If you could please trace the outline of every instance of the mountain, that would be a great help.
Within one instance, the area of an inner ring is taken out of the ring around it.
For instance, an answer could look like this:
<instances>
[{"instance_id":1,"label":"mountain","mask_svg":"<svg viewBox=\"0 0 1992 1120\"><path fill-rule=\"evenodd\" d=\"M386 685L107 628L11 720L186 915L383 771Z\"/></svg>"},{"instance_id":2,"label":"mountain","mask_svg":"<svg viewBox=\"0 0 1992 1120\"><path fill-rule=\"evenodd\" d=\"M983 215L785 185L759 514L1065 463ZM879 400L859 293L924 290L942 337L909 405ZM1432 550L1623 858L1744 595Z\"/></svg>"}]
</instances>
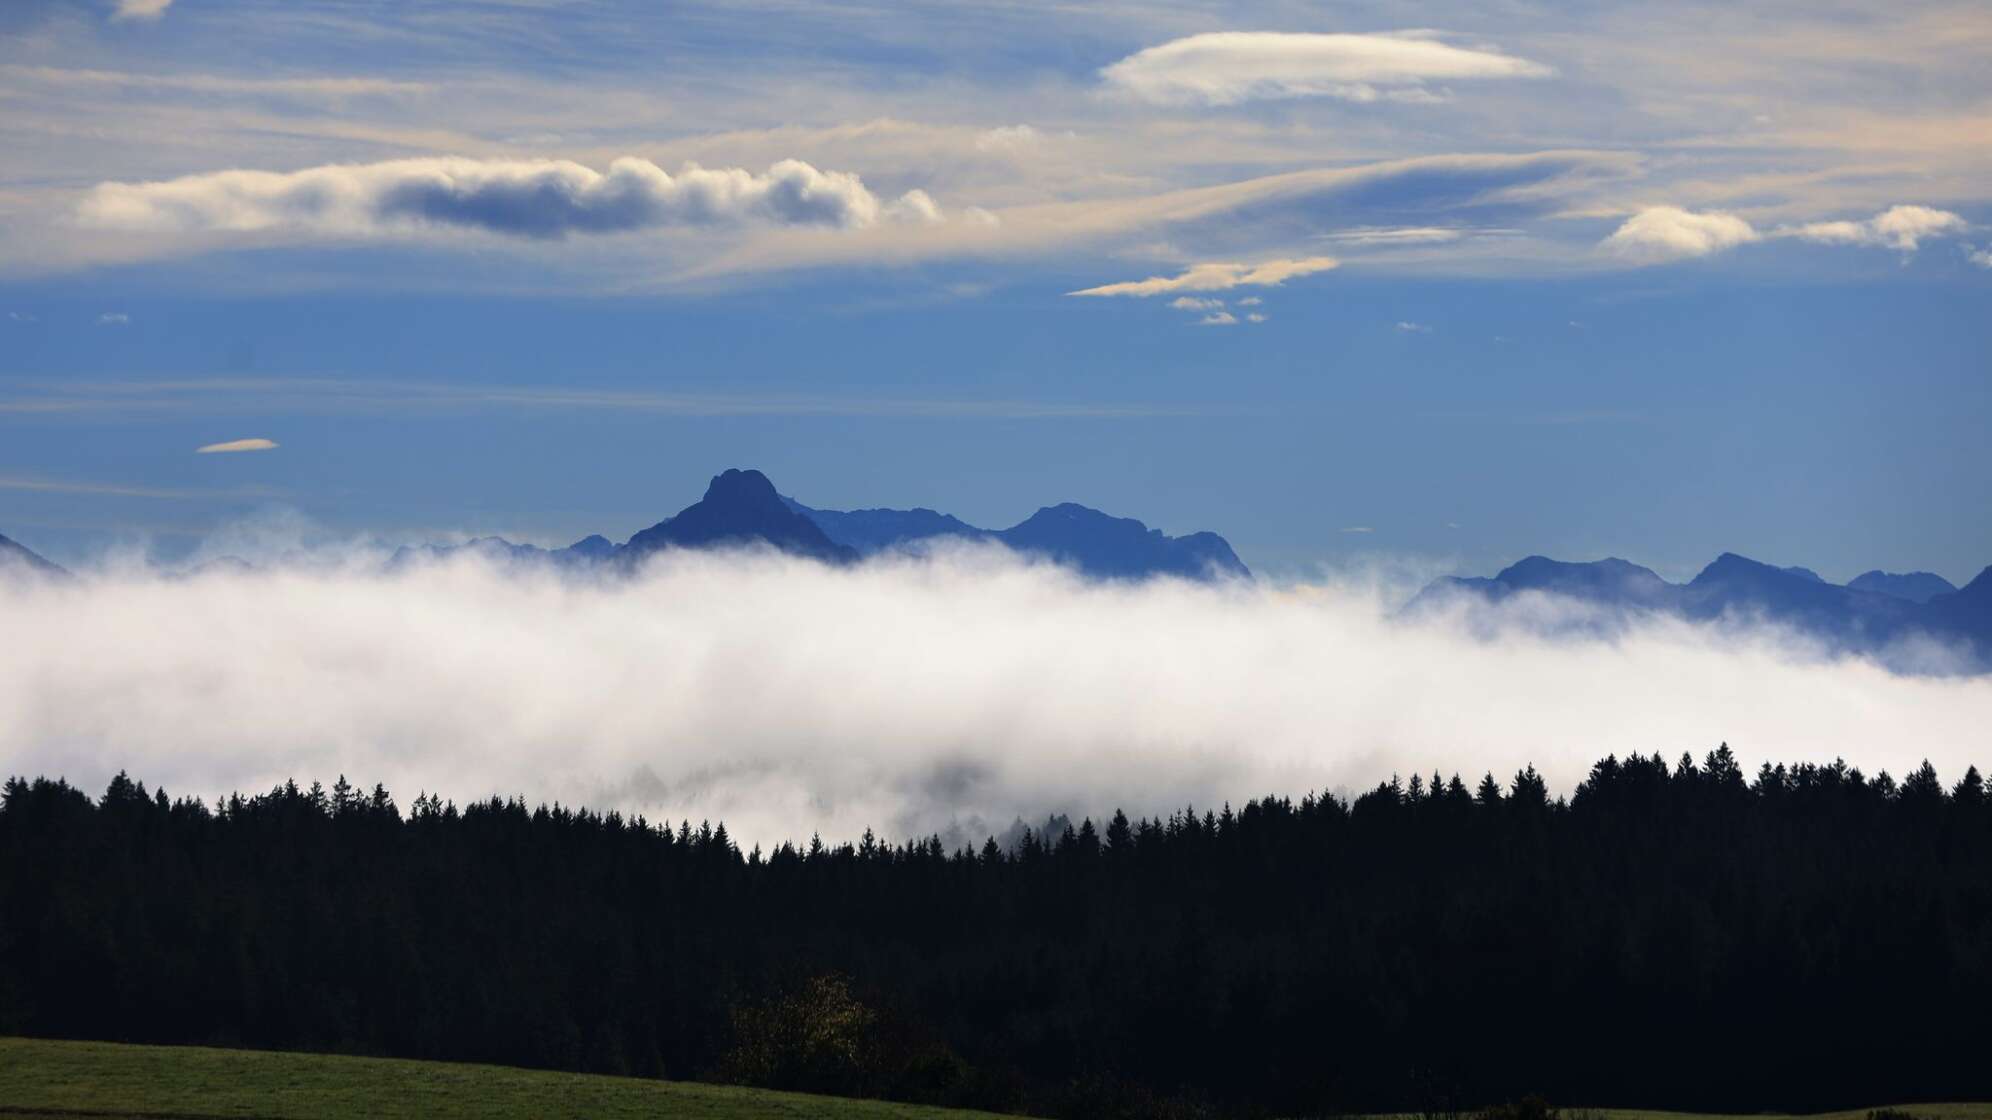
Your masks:
<instances>
[{"instance_id":1,"label":"mountain","mask_svg":"<svg viewBox=\"0 0 1992 1120\"><path fill-rule=\"evenodd\" d=\"M1469 592L1497 602L1524 590L1563 595L1597 604L1662 609L1671 606L1678 589L1649 569L1615 557L1593 562L1564 562L1537 555L1530 556L1502 570L1494 577L1444 577L1422 591L1412 604L1422 605L1456 592Z\"/></svg>"},{"instance_id":2,"label":"mountain","mask_svg":"<svg viewBox=\"0 0 1992 1120\"><path fill-rule=\"evenodd\" d=\"M810 519L833 540L856 549L862 555L869 556L892 548L938 537L956 537L972 540L986 540L995 536L990 531L972 526L952 516L924 508L901 510L879 508L850 511L821 510L805 506L792 498L784 497L783 501L792 510Z\"/></svg>"},{"instance_id":3,"label":"mountain","mask_svg":"<svg viewBox=\"0 0 1992 1120\"><path fill-rule=\"evenodd\" d=\"M856 549L833 541L813 519L788 507L765 475L756 470L730 469L713 478L703 498L674 516L636 534L613 555L618 562L633 565L651 554L664 549L767 545L783 552L835 564L854 563L860 555Z\"/></svg>"},{"instance_id":4,"label":"mountain","mask_svg":"<svg viewBox=\"0 0 1992 1120\"><path fill-rule=\"evenodd\" d=\"M0 534L0 572L10 568L20 568L50 576L67 576L67 570L45 559L24 546Z\"/></svg>"},{"instance_id":5,"label":"mountain","mask_svg":"<svg viewBox=\"0 0 1992 1120\"><path fill-rule=\"evenodd\" d=\"M1926 603L1937 596L1955 593L1959 589L1942 577L1928 572L1892 573L1874 570L1865 573L1850 581L1846 586L1852 589L1888 595L1918 603Z\"/></svg>"},{"instance_id":6,"label":"mountain","mask_svg":"<svg viewBox=\"0 0 1992 1120\"><path fill-rule=\"evenodd\" d=\"M1563 596L1626 614L1637 612L1663 613L1698 621L1760 621L1790 628L1843 652L1882 653L1898 642L1923 634L1956 648L1961 642L1967 662L1992 670L1992 568L1962 590L1918 599L1879 589L1907 579L1917 592L1948 582L1924 572L1909 577L1872 573L1846 586L1831 584L1806 567L1775 567L1733 553L1724 553L1684 585L1669 583L1650 570L1618 559L1569 564L1534 555L1489 578L1445 577L1430 584L1404 608L1411 614L1463 596L1495 604L1527 590Z\"/></svg>"},{"instance_id":7,"label":"mountain","mask_svg":"<svg viewBox=\"0 0 1992 1120\"><path fill-rule=\"evenodd\" d=\"M1195 580L1222 577L1250 578L1251 574L1222 536L1206 531L1173 538L1136 520L1115 517L1072 502L1042 508L1019 524L1003 530L986 530L930 509L836 511L815 509L784 497L789 508L813 521L831 538L867 556L943 538L1000 543L1020 553L1045 557L1096 578L1137 579L1166 574Z\"/></svg>"},{"instance_id":8,"label":"mountain","mask_svg":"<svg viewBox=\"0 0 1992 1120\"><path fill-rule=\"evenodd\" d=\"M1089 575L1113 578L1139 578L1157 575L1171 575L1200 580L1224 575L1248 579L1251 574L1222 537L1206 531L1173 538L1134 519L1117 518L1072 502L1040 509L1028 519L994 536L1015 551L1045 556Z\"/></svg>"},{"instance_id":9,"label":"mountain","mask_svg":"<svg viewBox=\"0 0 1992 1120\"><path fill-rule=\"evenodd\" d=\"M397 570L412 564L437 561L465 553L474 554L494 563L534 563L547 562L566 567L586 566L603 560L615 551L616 546L600 535L592 535L563 548L548 550L535 545L516 543L499 536L480 537L458 544L431 544L399 547L386 564L390 570Z\"/></svg>"}]
</instances>

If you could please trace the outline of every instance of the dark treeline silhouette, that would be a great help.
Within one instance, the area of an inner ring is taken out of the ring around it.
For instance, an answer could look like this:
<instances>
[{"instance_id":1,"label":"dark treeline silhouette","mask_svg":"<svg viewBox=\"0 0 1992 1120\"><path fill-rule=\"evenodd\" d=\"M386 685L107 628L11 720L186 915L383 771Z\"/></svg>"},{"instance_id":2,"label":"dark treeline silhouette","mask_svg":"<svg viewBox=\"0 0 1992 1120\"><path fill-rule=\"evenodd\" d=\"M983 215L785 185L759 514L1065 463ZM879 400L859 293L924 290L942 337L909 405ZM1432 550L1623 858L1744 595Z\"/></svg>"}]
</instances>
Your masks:
<instances>
[{"instance_id":1,"label":"dark treeline silhouette","mask_svg":"<svg viewBox=\"0 0 1992 1120\"><path fill-rule=\"evenodd\" d=\"M1018 850L944 851L940 840L740 851L723 830L494 799L460 808L423 796L404 814L385 791L291 786L209 807L119 777L97 801L59 781L9 781L0 816L0 1033L359 1052L760 1084L1067 1115L1291 1115L1471 1107L1537 1093L1565 1103L1749 1112L1992 1097L1992 804L1975 769L1947 790L1927 764L1900 782L1837 765L1766 768L1749 781L1725 746L1701 762L1606 758L1565 802L1530 769L1508 783L1413 778L1354 798L1283 798L1026 836Z\"/></svg>"}]
</instances>

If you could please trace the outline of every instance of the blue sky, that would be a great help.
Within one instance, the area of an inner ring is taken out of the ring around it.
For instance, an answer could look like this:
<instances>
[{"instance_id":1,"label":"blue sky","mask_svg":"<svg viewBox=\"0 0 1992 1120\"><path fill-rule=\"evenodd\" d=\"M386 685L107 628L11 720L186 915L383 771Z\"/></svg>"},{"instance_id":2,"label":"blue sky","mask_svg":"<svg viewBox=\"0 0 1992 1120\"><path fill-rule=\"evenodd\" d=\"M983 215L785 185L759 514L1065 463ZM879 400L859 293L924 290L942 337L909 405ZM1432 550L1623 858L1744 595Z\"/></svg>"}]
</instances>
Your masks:
<instances>
[{"instance_id":1,"label":"blue sky","mask_svg":"<svg viewBox=\"0 0 1992 1120\"><path fill-rule=\"evenodd\" d=\"M1992 199L1992 18L1981 5L1408 5L852 6L773 5L145 3L17 3L0 23L0 531L64 560L133 542L169 557L238 520L292 510L329 533L417 538L476 531L558 543L596 530L619 538L686 505L723 466L754 465L815 506L930 505L997 527L1058 500L1078 500L1175 531L1218 530L1257 568L1294 572L1377 557L1485 572L1522 555L1626 556L1683 577L1724 549L1846 578L1871 567L1932 569L1960 583L1992 560ZM197 455L195 448L255 437L274 450Z\"/></svg>"}]
</instances>

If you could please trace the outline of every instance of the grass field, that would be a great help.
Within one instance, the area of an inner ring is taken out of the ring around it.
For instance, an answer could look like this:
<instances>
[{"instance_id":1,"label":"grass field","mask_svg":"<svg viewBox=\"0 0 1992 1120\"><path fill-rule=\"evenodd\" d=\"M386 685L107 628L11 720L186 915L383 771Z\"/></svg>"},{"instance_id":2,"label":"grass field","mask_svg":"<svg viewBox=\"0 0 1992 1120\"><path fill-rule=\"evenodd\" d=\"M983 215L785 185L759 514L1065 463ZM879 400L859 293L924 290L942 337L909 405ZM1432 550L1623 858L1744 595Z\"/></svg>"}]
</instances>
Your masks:
<instances>
[{"instance_id":1,"label":"grass field","mask_svg":"<svg viewBox=\"0 0 1992 1120\"><path fill-rule=\"evenodd\" d=\"M488 1066L306 1054L0 1038L0 1118L67 1116L126 1118L283 1118L287 1120L358 1117L531 1118L681 1117L717 1120L771 1117L834 1120L970 1120L992 1114L688 1083L545 1072Z\"/></svg>"},{"instance_id":2,"label":"grass field","mask_svg":"<svg viewBox=\"0 0 1992 1120\"><path fill-rule=\"evenodd\" d=\"M522 1070L503 1067L307 1054L0 1038L0 1118L79 1116L160 1120L257 1117L309 1120L346 1117L535 1118L681 1117L720 1120L769 1117L835 1120L969 1120L994 1114L696 1084ZM1772 1114L1727 1115L1607 1109L1585 1111L1604 1120L1792 1120ZM1894 1106L1920 1120L1992 1120L1992 1104L1914 1104ZM1803 1120L1866 1120L1867 1109L1813 1115Z\"/></svg>"}]
</instances>

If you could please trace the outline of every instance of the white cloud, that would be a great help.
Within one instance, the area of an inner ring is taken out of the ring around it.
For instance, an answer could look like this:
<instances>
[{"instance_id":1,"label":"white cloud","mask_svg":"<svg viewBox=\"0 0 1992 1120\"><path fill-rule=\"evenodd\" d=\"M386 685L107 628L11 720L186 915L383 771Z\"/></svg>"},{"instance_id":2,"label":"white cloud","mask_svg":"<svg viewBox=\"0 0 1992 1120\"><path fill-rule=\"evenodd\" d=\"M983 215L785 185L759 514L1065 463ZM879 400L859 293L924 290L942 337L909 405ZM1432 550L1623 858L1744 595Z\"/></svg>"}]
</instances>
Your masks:
<instances>
[{"instance_id":1,"label":"white cloud","mask_svg":"<svg viewBox=\"0 0 1992 1120\"><path fill-rule=\"evenodd\" d=\"M1256 296L1248 296L1237 301L1240 306L1259 306L1263 304L1263 298Z\"/></svg>"},{"instance_id":2,"label":"white cloud","mask_svg":"<svg viewBox=\"0 0 1992 1120\"><path fill-rule=\"evenodd\" d=\"M1199 325L1220 326L1236 325L1238 320L1232 313L1220 311L1205 316L1199 320Z\"/></svg>"},{"instance_id":3,"label":"white cloud","mask_svg":"<svg viewBox=\"0 0 1992 1120\"><path fill-rule=\"evenodd\" d=\"M1433 81L1543 77L1551 72L1547 67L1491 49L1452 46L1426 30L1376 34L1323 34L1271 32L1219 32L1189 36L1140 51L1101 70L1101 77L1110 89L1143 102L1166 105L1227 105L1254 100L1324 96L1364 102L1382 99L1429 101L1441 99L1425 85Z\"/></svg>"},{"instance_id":4,"label":"white cloud","mask_svg":"<svg viewBox=\"0 0 1992 1120\"><path fill-rule=\"evenodd\" d=\"M300 230L332 235L383 234L425 227L458 227L526 237L558 237L573 233L615 233L662 227L753 223L859 229L887 221L921 224L939 221L942 214L931 198L918 189L884 203L852 173L823 171L798 160L779 161L764 174L687 165L675 176L640 158L617 158L605 174L566 160L513 161L439 157L354 165L328 165L285 173L231 170L156 182L100 184L86 194L76 213L82 225L109 229L172 232Z\"/></svg>"},{"instance_id":5,"label":"white cloud","mask_svg":"<svg viewBox=\"0 0 1992 1120\"><path fill-rule=\"evenodd\" d=\"M978 150L992 152L1015 152L1036 147L1043 139L1042 134L1028 123L988 129L976 135L974 145Z\"/></svg>"},{"instance_id":6,"label":"white cloud","mask_svg":"<svg viewBox=\"0 0 1992 1120\"><path fill-rule=\"evenodd\" d=\"M1369 526L1349 526L1341 529L1340 532L1347 534L1370 534L1375 532L1374 528Z\"/></svg>"},{"instance_id":7,"label":"white cloud","mask_svg":"<svg viewBox=\"0 0 1992 1120\"><path fill-rule=\"evenodd\" d=\"M1430 333L1431 328L1427 325L1409 321L1399 321L1394 325L1398 331L1409 333Z\"/></svg>"},{"instance_id":8,"label":"white cloud","mask_svg":"<svg viewBox=\"0 0 1992 1120\"><path fill-rule=\"evenodd\" d=\"M1169 306L1174 309L1189 311L1209 311L1223 309L1225 305L1225 300L1214 298L1182 296L1171 301Z\"/></svg>"},{"instance_id":9,"label":"white cloud","mask_svg":"<svg viewBox=\"0 0 1992 1120\"><path fill-rule=\"evenodd\" d=\"M120 312L104 312L98 316L97 321L98 325L115 326L128 326L131 321L128 314Z\"/></svg>"},{"instance_id":10,"label":"white cloud","mask_svg":"<svg viewBox=\"0 0 1992 1120\"><path fill-rule=\"evenodd\" d=\"M287 778L384 782L405 803L424 789L461 801L497 793L725 824L742 842L853 837L869 826L896 838L959 829L975 842L1019 815L1145 813L1277 793L1366 788L1398 771L1509 775L1531 762L1564 794L1605 754L1703 752L1726 738L1752 771L1761 760L1834 759L1899 774L1928 757L1949 780L1985 758L1992 680L1899 678L1868 662L1826 660L1776 633L1653 620L1606 638L1548 635L1515 625L1473 631L1446 619L1392 621L1390 600L1349 584L1092 586L988 552L966 551L929 562L874 563L838 571L784 558L672 554L630 582L505 575L473 556L391 577L332 571L208 572L180 581L96 571L62 589L1 582L0 753L8 773L63 775L95 789L120 769L181 795L267 788Z\"/></svg>"},{"instance_id":11,"label":"white cloud","mask_svg":"<svg viewBox=\"0 0 1992 1120\"><path fill-rule=\"evenodd\" d=\"M1723 212L1692 212L1675 206L1657 206L1640 210L1601 243L1607 252L1631 262L1645 264L1700 257L1741 244L1759 240L1760 236L1745 219Z\"/></svg>"},{"instance_id":12,"label":"white cloud","mask_svg":"<svg viewBox=\"0 0 1992 1120\"><path fill-rule=\"evenodd\" d=\"M248 452L272 450L278 448L280 444L265 438L248 438L205 445L195 449L198 454Z\"/></svg>"},{"instance_id":13,"label":"white cloud","mask_svg":"<svg viewBox=\"0 0 1992 1120\"><path fill-rule=\"evenodd\" d=\"M1175 291L1220 291L1242 286L1278 286L1288 279L1330 270L1339 265L1333 258L1315 257L1300 259L1275 259L1253 264L1214 262L1194 264L1175 277L1152 277L1138 281L1119 282L1066 293L1075 296L1126 296L1145 297Z\"/></svg>"},{"instance_id":14,"label":"white cloud","mask_svg":"<svg viewBox=\"0 0 1992 1120\"><path fill-rule=\"evenodd\" d=\"M1246 320L1251 323L1262 323L1268 321L1269 316L1262 313L1254 312L1246 314Z\"/></svg>"},{"instance_id":15,"label":"white cloud","mask_svg":"<svg viewBox=\"0 0 1992 1120\"><path fill-rule=\"evenodd\" d=\"M1972 263L1982 268L1992 269L1992 247L1965 246L1966 258Z\"/></svg>"},{"instance_id":16,"label":"white cloud","mask_svg":"<svg viewBox=\"0 0 1992 1120\"><path fill-rule=\"evenodd\" d=\"M157 21L170 6L173 0L115 0L115 7L110 18L115 22L126 21Z\"/></svg>"},{"instance_id":17,"label":"white cloud","mask_svg":"<svg viewBox=\"0 0 1992 1120\"><path fill-rule=\"evenodd\" d=\"M1960 215L1948 211L1916 205L1896 205L1866 220L1817 222L1779 230L1780 234L1817 242L1891 248L1904 253L1914 252L1922 240L1964 231L1969 225Z\"/></svg>"}]
</instances>

